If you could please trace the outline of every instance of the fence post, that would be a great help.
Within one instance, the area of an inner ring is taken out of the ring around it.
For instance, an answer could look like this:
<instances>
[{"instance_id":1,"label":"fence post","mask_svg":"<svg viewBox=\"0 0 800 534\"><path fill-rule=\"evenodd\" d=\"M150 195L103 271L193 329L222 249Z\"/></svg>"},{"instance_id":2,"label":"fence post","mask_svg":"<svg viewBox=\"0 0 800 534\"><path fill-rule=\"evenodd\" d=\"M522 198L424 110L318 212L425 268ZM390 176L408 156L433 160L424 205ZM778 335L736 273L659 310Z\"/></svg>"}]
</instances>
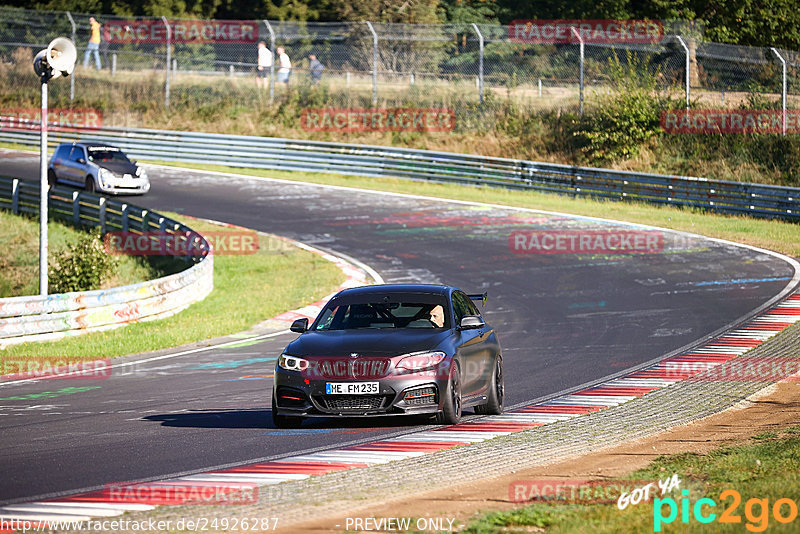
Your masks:
<instances>
[{"instance_id":1,"label":"fence post","mask_svg":"<svg viewBox=\"0 0 800 534\"><path fill-rule=\"evenodd\" d=\"M19 179L12 179L12 213L18 216L19 212Z\"/></svg>"},{"instance_id":2,"label":"fence post","mask_svg":"<svg viewBox=\"0 0 800 534\"><path fill-rule=\"evenodd\" d=\"M272 54L272 61L270 67L270 75L269 92L270 104L274 103L274 89L275 67L275 63L277 59L275 55L275 34L273 29L271 25L268 20L262 20L266 27L270 36L270 50Z\"/></svg>"},{"instance_id":3,"label":"fence post","mask_svg":"<svg viewBox=\"0 0 800 534\"><path fill-rule=\"evenodd\" d=\"M782 65L782 134L785 138L787 129L787 63L775 47L770 47L771 50L780 61Z\"/></svg>"},{"instance_id":4,"label":"fence post","mask_svg":"<svg viewBox=\"0 0 800 534\"><path fill-rule=\"evenodd\" d=\"M111 73L112 77L115 76L116 72L117 62L117 54L113 52L112 56L112 60Z\"/></svg>"},{"instance_id":5,"label":"fence post","mask_svg":"<svg viewBox=\"0 0 800 534\"><path fill-rule=\"evenodd\" d=\"M580 48L580 62L579 85L579 114L583 116L584 104L584 57L585 59L584 40L574 26L571 27L572 34L578 39Z\"/></svg>"},{"instance_id":6,"label":"fence post","mask_svg":"<svg viewBox=\"0 0 800 534\"><path fill-rule=\"evenodd\" d=\"M680 36L675 36L675 37L684 50L685 54L685 100L687 116L688 118L690 103L690 51L684 39Z\"/></svg>"},{"instance_id":7,"label":"fence post","mask_svg":"<svg viewBox=\"0 0 800 534\"><path fill-rule=\"evenodd\" d=\"M365 21L368 26L373 37L373 63L372 67L373 81L373 86L372 105L375 106L377 105L377 85L378 63L378 37L371 22Z\"/></svg>"},{"instance_id":8,"label":"fence post","mask_svg":"<svg viewBox=\"0 0 800 534\"><path fill-rule=\"evenodd\" d=\"M161 18L166 28L167 37L166 56L166 66L165 95L165 107L169 109L170 101L170 74L171 52L171 29L166 17L162 16Z\"/></svg>"},{"instance_id":9,"label":"fence post","mask_svg":"<svg viewBox=\"0 0 800 534\"><path fill-rule=\"evenodd\" d=\"M129 211L128 204L122 204L121 209L121 224L123 232L128 232L129 228Z\"/></svg>"},{"instance_id":10,"label":"fence post","mask_svg":"<svg viewBox=\"0 0 800 534\"><path fill-rule=\"evenodd\" d=\"M68 10L66 13L71 25L72 29L72 42L75 43L77 42L76 37L76 24L70 12ZM70 101L74 100L75 73L73 69L72 75L70 77Z\"/></svg>"},{"instance_id":11,"label":"fence post","mask_svg":"<svg viewBox=\"0 0 800 534\"><path fill-rule=\"evenodd\" d=\"M106 198L102 196L99 199L99 219L101 234L105 235L106 231Z\"/></svg>"},{"instance_id":12,"label":"fence post","mask_svg":"<svg viewBox=\"0 0 800 534\"><path fill-rule=\"evenodd\" d=\"M73 215L73 223L76 225L80 224L80 191L73 191L72 195Z\"/></svg>"},{"instance_id":13,"label":"fence post","mask_svg":"<svg viewBox=\"0 0 800 534\"><path fill-rule=\"evenodd\" d=\"M484 39L476 23L472 23L472 26L478 36L479 40L479 63L478 67L479 91L479 100L482 105L484 101Z\"/></svg>"}]
</instances>

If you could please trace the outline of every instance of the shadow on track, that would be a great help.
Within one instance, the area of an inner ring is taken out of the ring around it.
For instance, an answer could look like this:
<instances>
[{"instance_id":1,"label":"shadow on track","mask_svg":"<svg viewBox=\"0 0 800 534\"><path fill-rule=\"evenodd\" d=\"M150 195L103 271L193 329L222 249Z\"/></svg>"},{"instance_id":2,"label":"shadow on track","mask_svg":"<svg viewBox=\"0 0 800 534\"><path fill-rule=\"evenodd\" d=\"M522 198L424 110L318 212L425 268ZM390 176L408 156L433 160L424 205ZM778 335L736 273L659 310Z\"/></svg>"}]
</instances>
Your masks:
<instances>
[{"instance_id":1,"label":"shadow on track","mask_svg":"<svg viewBox=\"0 0 800 534\"><path fill-rule=\"evenodd\" d=\"M160 422L162 426L199 428L262 429L280 430L274 424L270 410L194 410L189 412L151 415L142 418L147 421ZM416 416L382 416L363 418L309 418L304 421L301 428L306 429L373 429L377 430L392 429L409 429L419 426L432 425L431 418Z\"/></svg>"}]
</instances>

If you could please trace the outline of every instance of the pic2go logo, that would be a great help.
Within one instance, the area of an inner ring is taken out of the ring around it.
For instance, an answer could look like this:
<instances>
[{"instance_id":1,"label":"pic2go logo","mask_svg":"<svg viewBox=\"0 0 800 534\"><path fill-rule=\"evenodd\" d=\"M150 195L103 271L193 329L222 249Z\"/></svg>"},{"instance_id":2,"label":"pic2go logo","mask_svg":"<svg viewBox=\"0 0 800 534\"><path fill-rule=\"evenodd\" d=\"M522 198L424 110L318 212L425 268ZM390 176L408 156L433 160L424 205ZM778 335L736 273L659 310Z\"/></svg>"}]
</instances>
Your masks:
<instances>
[{"instance_id":1,"label":"pic2go logo","mask_svg":"<svg viewBox=\"0 0 800 534\"><path fill-rule=\"evenodd\" d=\"M742 501L740 493L736 490L729 489L722 491L719 495L719 501L732 500L719 517L710 510L717 507L717 502L710 498L699 498L692 506L688 497L690 491L684 488L680 502L680 507L674 498L654 498L654 532L661 532L663 524L670 524L676 520L679 510L681 515L681 522L687 525L690 521L690 510L696 522L706 524L714 522L738 524L743 522L741 516L737 514L737 510ZM796 519L798 514L798 508L796 503L788 498L777 499L770 508L768 498L751 498L744 504L744 513L746 521L745 528L751 532L762 532L768 528L770 515L779 523L784 524L790 523ZM665 506L669 511L664 516Z\"/></svg>"}]
</instances>

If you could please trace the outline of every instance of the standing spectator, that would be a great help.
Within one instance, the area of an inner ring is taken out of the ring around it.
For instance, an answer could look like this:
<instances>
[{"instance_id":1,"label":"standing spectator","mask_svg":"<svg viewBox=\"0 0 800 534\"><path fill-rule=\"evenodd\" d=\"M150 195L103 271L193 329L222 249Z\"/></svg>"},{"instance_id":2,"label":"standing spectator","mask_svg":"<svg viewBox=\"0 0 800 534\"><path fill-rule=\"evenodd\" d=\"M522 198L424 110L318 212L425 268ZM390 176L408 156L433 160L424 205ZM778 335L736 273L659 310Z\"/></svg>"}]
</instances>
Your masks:
<instances>
[{"instance_id":1,"label":"standing spectator","mask_svg":"<svg viewBox=\"0 0 800 534\"><path fill-rule=\"evenodd\" d=\"M314 54L309 54L309 67L311 79L314 85L318 85L320 81L324 68L324 67Z\"/></svg>"},{"instance_id":2,"label":"standing spectator","mask_svg":"<svg viewBox=\"0 0 800 534\"><path fill-rule=\"evenodd\" d=\"M90 27L90 38L84 56L83 65L85 68L88 64L90 53L93 53L97 70L101 70L101 65L99 53L98 51L101 40L101 34L100 30L101 26L94 17L89 17Z\"/></svg>"},{"instance_id":3,"label":"standing spectator","mask_svg":"<svg viewBox=\"0 0 800 534\"><path fill-rule=\"evenodd\" d=\"M111 37L111 34L107 24L103 24L102 27L101 37L102 37L99 47L101 55L102 55L104 64L111 70L111 63L109 60L108 55Z\"/></svg>"},{"instance_id":4,"label":"standing spectator","mask_svg":"<svg viewBox=\"0 0 800 534\"><path fill-rule=\"evenodd\" d=\"M283 47L278 47L276 51L278 55L280 68L279 68L277 76L277 82L284 82L288 88L289 83L289 79L291 71L292 65L289 57L286 53Z\"/></svg>"},{"instance_id":5,"label":"standing spectator","mask_svg":"<svg viewBox=\"0 0 800 534\"><path fill-rule=\"evenodd\" d=\"M265 88L268 86L267 81L270 74L270 70L273 64L273 54L267 47L265 41L261 40L258 44L257 82L257 84Z\"/></svg>"}]
</instances>

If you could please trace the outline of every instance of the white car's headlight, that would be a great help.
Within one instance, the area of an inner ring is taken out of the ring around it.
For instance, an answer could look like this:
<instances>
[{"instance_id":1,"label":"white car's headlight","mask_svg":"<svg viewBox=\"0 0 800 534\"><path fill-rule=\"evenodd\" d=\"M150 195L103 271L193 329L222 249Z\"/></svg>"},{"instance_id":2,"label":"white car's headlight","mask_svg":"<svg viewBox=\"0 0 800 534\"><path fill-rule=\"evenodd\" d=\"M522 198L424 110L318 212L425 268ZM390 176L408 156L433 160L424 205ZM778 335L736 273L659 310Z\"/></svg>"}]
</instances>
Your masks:
<instances>
[{"instance_id":1,"label":"white car's headlight","mask_svg":"<svg viewBox=\"0 0 800 534\"><path fill-rule=\"evenodd\" d=\"M309 364L307 360L282 353L278 361L278 366L285 370L294 371L302 371L308 368Z\"/></svg>"},{"instance_id":2,"label":"white car's headlight","mask_svg":"<svg viewBox=\"0 0 800 534\"><path fill-rule=\"evenodd\" d=\"M415 372L430 369L440 364L445 359L446 355L444 352L438 351L429 352L428 351L409 354L402 358L398 363L396 367L399 370Z\"/></svg>"},{"instance_id":3,"label":"white car's headlight","mask_svg":"<svg viewBox=\"0 0 800 534\"><path fill-rule=\"evenodd\" d=\"M104 168L100 168L98 176L100 183L101 187L108 187L115 178L114 174L110 171Z\"/></svg>"}]
</instances>

